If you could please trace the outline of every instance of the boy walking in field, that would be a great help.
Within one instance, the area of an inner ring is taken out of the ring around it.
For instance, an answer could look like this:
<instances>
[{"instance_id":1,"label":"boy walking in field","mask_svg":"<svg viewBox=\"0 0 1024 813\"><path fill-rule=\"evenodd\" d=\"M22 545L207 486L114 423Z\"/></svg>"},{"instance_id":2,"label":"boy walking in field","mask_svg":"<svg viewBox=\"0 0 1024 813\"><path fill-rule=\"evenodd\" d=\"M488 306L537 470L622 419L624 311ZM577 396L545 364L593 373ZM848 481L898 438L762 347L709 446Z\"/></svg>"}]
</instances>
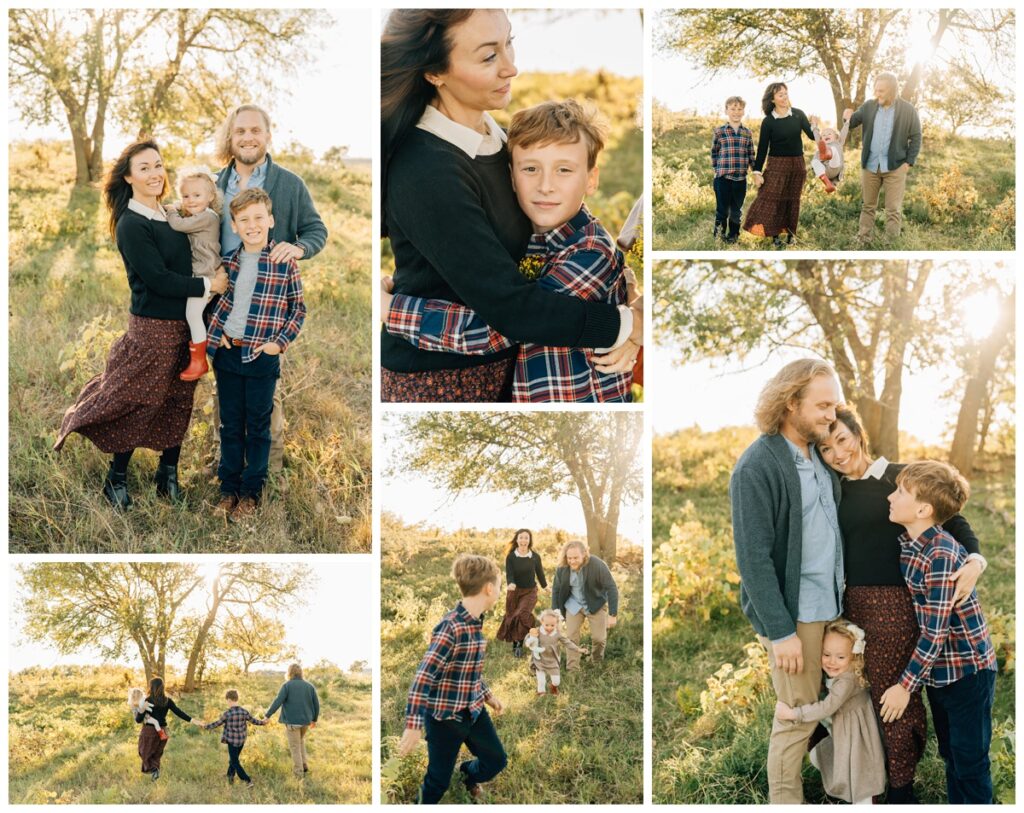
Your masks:
<instances>
[{"instance_id":1,"label":"boy walking in field","mask_svg":"<svg viewBox=\"0 0 1024 813\"><path fill-rule=\"evenodd\" d=\"M248 723L261 726L266 725L268 721L256 719L245 709L238 705L239 697L237 690L231 689L226 692L225 697L228 703L228 708L218 720L205 725L204 730L211 730L220 726L225 727L220 741L227 745L229 760L227 775L228 781L233 784L236 776L251 789L255 785L240 763L240 755L247 739L247 727Z\"/></svg>"},{"instance_id":2,"label":"boy walking in field","mask_svg":"<svg viewBox=\"0 0 1024 813\"><path fill-rule=\"evenodd\" d=\"M417 797L420 804L437 804L448 789L461 746L465 743L476 758L460 763L459 770L468 792L475 800L483 795L481 785L495 777L507 764L506 754L485 706L489 706L499 715L504 706L489 690L482 678L486 641L482 633L482 615L494 606L500 594L500 571L493 561L480 555L460 554L455 561L451 572L464 598L434 628L430 643L413 679L406 709L406 728L398 746L399 756L406 756L412 752L426 732L429 764Z\"/></svg>"},{"instance_id":3,"label":"boy walking in field","mask_svg":"<svg viewBox=\"0 0 1024 813\"><path fill-rule=\"evenodd\" d=\"M725 105L728 121L714 130L711 152L711 160L714 176L713 186L716 199L715 238L721 237L726 243L736 243L739 235L742 209L747 189L747 174L756 159L751 131L741 123L745 110L745 102L740 96L731 96L726 100Z\"/></svg>"},{"instance_id":4,"label":"boy walking in field","mask_svg":"<svg viewBox=\"0 0 1024 813\"><path fill-rule=\"evenodd\" d=\"M243 242L223 264L229 275L228 288L213 313L208 330L207 352L212 355L220 402L221 458L218 473L221 483L221 499L215 510L237 523L255 515L267 476L271 440L270 425L274 393L280 372L280 356L299 335L306 313L297 263L293 258L276 263L270 259L275 243L268 238L274 223L271 200L265 190L253 186L236 195L229 203L233 229Z\"/></svg>"},{"instance_id":5,"label":"boy walking in field","mask_svg":"<svg viewBox=\"0 0 1024 813\"><path fill-rule=\"evenodd\" d=\"M969 495L969 484L953 467L935 460L908 464L896 478L897 490L890 494L890 519L907 530L901 538L900 567L912 596L921 634L916 648L898 683L882 694L882 721L897 719L904 712L912 692L926 686L940 753L945 763L949 804L993 804L993 793L990 769L991 716L997 664L994 649L976 591L958 605L953 602L955 583L951 577L966 562L967 551L940 526L961 510Z\"/></svg>"},{"instance_id":6,"label":"boy walking in field","mask_svg":"<svg viewBox=\"0 0 1024 813\"><path fill-rule=\"evenodd\" d=\"M596 112L571 99L561 102L547 102L516 112L507 133L513 183L520 209L529 217L534 232L520 266L522 273L546 289L583 299L626 307L629 299L624 258L612 237L584 205L584 199L598 188L599 170L596 162L604 145L605 129ZM593 362L596 350L524 344L519 347L512 385L513 402L631 402L632 373L602 373ZM483 356L516 344L493 329L470 308L450 302L384 293L381 306L388 332L401 337L422 350Z\"/></svg>"}]
</instances>

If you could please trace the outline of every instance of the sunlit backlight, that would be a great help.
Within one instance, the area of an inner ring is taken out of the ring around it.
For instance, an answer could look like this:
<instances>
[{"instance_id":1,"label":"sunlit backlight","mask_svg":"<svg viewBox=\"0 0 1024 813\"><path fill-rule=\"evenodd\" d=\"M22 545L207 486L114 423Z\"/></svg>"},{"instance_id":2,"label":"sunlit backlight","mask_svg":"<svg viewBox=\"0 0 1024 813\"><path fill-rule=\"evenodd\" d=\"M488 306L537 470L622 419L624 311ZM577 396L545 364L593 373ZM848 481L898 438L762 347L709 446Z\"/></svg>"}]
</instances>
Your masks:
<instances>
[{"instance_id":1,"label":"sunlit backlight","mask_svg":"<svg viewBox=\"0 0 1024 813\"><path fill-rule=\"evenodd\" d=\"M993 291L981 291L970 296L962 303L961 313L964 327L967 333L976 341L981 341L988 337L994 328L999 316L999 299Z\"/></svg>"},{"instance_id":2,"label":"sunlit backlight","mask_svg":"<svg viewBox=\"0 0 1024 813\"><path fill-rule=\"evenodd\" d=\"M915 65L920 64L925 65L934 57L935 51L931 42L933 33L929 30L928 21L928 14L918 13L913 19L908 30L905 55L907 68L911 68Z\"/></svg>"}]
</instances>

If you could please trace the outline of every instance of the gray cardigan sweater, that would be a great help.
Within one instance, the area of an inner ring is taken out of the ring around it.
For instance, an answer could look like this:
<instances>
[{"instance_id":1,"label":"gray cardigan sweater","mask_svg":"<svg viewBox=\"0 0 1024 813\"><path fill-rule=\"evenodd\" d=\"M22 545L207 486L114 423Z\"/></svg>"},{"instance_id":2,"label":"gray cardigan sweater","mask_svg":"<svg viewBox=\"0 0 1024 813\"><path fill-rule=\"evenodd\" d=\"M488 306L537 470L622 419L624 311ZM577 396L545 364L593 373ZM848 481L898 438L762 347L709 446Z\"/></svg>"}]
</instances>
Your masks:
<instances>
[{"instance_id":1,"label":"gray cardigan sweater","mask_svg":"<svg viewBox=\"0 0 1024 813\"><path fill-rule=\"evenodd\" d=\"M913 105L898 97L895 101L893 129L888 152L888 166L890 171L896 170L905 163L914 165L920 152L922 141L922 131L918 114ZM870 99L854 112L849 122L850 130L863 124L863 135L861 163L863 169L867 164L873 132L874 122L879 105L876 99Z\"/></svg>"},{"instance_id":2,"label":"gray cardigan sweater","mask_svg":"<svg viewBox=\"0 0 1024 813\"><path fill-rule=\"evenodd\" d=\"M785 638L795 633L799 602L803 523L800 481L792 450L783 436L777 435L762 435L744 451L732 473L729 486L735 551L741 579L740 594L741 609L750 621L756 633L774 641ZM835 501L838 505L841 494L839 476L829 467Z\"/></svg>"},{"instance_id":3,"label":"gray cardigan sweater","mask_svg":"<svg viewBox=\"0 0 1024 813\"><path fill-rule=\"evenodd\" d=\"M587 614L598 613L607 603L609 615L617 616L619 594L617 587L608 567L601 559L591 555L581 569L584 576L583 590ZM565 615L565 606L571 594L570 569L567 565L556 568L552 589L552 607Z\"/></svg>"},{"instance_id":4,"label":"gray cardigan sweater","mask_svg":"<svg viewBox=\"0 0 1024 813\"><path fill-rule=\"evenodd\" d=\"M271 198L274 224L269 233L269 240L296 244L304 249L303 260L312 258L323 249L327 239L328 231L314 205L307 187L299 176L275 164L268 152L266 157L267 165L266 176L263 188ZM222 192L226 192L230 171L234 165L234 160L218 174L217 185Z\"/></svg>"},{"instance_id":5,"label":"gray cardigan sweater","mask_svg":"<svg viewBox=\"0 0 1024 813\"><path fill-rule=\"evenodd\" d=\"M317 721L319 714L319 702L316 690L312 684L300 678L293 678L286 681L281 687L277 696L265 714L267 718L271 717L277 709L281 708L280 723L301 726Z\"/></svg>"}]
</instances>

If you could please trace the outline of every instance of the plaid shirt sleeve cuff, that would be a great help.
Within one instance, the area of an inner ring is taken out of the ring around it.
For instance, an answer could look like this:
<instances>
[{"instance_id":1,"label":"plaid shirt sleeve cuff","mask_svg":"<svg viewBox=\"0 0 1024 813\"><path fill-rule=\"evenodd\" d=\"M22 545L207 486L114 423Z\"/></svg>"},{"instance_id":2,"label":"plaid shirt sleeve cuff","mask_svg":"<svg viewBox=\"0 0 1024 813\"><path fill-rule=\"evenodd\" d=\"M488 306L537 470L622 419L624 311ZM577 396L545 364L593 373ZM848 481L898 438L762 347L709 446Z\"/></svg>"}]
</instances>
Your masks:
<instances>
[{"instance_id":1,"label":"plaid shirt sleeve cuff","mask_svg":"<svg viewBox=\"0 0 1024 813\"><path fill-rule=\"evenodd\" d=\"M405 729L420 730L424 729L425 723L425 718L423 714L413 714L406 717L406 722Z\"/></svg>"},{"instance_id":2,"label":"plaid shirt sleeve cuff","mask_svg":"<svg viewBox=\"0 0 1024 813\"><path fill-rule=\"evenodd\" d=\"M384 318L385 327L389 333L404 339L414 344L418 342L423 315L423 308L425 300L400 294L395 294L392 299L391 306Z\"/></svg>"}]
</instances>

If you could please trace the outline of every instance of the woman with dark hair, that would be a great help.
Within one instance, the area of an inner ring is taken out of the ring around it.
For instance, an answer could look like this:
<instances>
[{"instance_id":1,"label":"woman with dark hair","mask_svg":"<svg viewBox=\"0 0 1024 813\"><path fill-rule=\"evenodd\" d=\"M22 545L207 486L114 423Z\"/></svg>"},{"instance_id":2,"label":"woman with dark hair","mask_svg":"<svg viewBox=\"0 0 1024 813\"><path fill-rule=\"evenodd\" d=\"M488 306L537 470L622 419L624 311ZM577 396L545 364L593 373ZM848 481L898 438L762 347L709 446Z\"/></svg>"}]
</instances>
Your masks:
<instances>
[{"instance_id":1,"label":"woman with dark hair","mask_svg":"<svg viewBox=\"0 0 1024 813\"><path fill-rule=\"evenodd\" d=\"M497 640L511 642L514 657L523 657L523 642L531 627L536 626L533 613L538 600L538 586L547 589L547 583L540 556L533 548L532 532L527 529L519 529L505 548L505 560L507 591L505 614L497 633Z\"/></svg>"},{"instance_id":2,"label":"woman with dark hair","mask_svg":"<svg viewBox=\"0 0 1024 813\"><path fill-rule=\"evenodd\" d=\"M170 228L160 202L167 190L167 176L157 144L150 140L131 143L113 164L102 190L109 213L109 229L124 262L131 294L128 329L110 348L104 372L90 380L64 416L54 449L60 450L70 432L77 432L91 440L102 452L114 455L103 485L103 494L116 509L126 509L132 504L127 485L127 468L134 450L141 446L162 452L155 477L157 494L175 503L181 500L177 470L181 444L190 420L196 381L181 381L178 376L189 364L189 331L184 318L186 298L226 291L227 275L221 268L212 280L192 276L189 237Z\"/></svg>"},{"instance_id":3,"label":"woman with dark hair","mask_svg":"<svg viewBox=\"0 0 1024 813\"><path fill-rule=\"evenodd\" d=\"M628 372L642 341L642 309L588 301L544 290L517 271L531 235L530 223L517 204L512 186L504 132L487 111L505 108L511 101L512 80L516 75L510 20L501 9L396 9L389 14L381 40L382 224L395 256L394 294L446 300L471 307L493 328L514 341L566 347L614 348L598 362L601 372ZM381 398L385 401L497 401L508 394L516 351L515 346L477 357L421 350L387 331L389 319L402 319L394 308L383 314Z\"/></svg>"},{"instance_id":4,"label":"woman with dark hair","mask_svg":"<svg viewBox=\"0 0 1024 813\"><path fill-rule=\"evenodd\" d=\"M786 85L780 81L769 84L762 99L762 108L765 115L761 125L753 171L753 181L759 192L748 211L743 229L756 236L773 238L775 247L782 247L781 234L786 233L786 244L791 243L798 227L800 199L807 175L801 133L815 141L810 122L804 112L791 106ZM766 158L770 156L769 166L765 169Z\"/></svg>"},{"instance_id":5,"label":"woman with dark hair","mask_svg":"<svg viewBox=\"0 0 1024 813\"><path fill-rule=\"evenodd\" d=\"M846 586L843 602L845 617L865 631L865 671L876 710L880 708L882 693L898 682L914 652L920 633L910 593L900 570L900 538L905 528L890 521L888 497L896 488L895 479L904 464L890 463L883 457L871 458L866 434L854 410L840 406L829 438L818 446L824 461L842 475L842 496L837 509L843 539ZM886 803L914 803L913 782L917 765L923 755L927 739L927 724L921 692L914 692L903 716L891 722L880 722L885 743L889 786ZM968 561L956 574L955 604L969 596L986 564L979 551L979 542L967 520L958 514L943 525L968 551Z\"/></svg>"},{"instance_id":6,"label":"woman with dark hair","mask_svg":"<svg viewBox=\"0 0 1024 813\"><path fill-rule=\"evenodd\" d=\"M152 710L135 714L136 722L142 724L138 742L138 752L141 759L141 773L150 774L153 781L159 779L161 759L168 739L160 737L160 732L166 732L168 712L173 712L177 717L200 727L204 725L203 721L196 720L181 710L165 693L163 679L156 677L150 681L150 691L145 701L152 705ZM160 731L144 722L147 715L156 720L160 726Z\"/></svg>"}]
</instances>

